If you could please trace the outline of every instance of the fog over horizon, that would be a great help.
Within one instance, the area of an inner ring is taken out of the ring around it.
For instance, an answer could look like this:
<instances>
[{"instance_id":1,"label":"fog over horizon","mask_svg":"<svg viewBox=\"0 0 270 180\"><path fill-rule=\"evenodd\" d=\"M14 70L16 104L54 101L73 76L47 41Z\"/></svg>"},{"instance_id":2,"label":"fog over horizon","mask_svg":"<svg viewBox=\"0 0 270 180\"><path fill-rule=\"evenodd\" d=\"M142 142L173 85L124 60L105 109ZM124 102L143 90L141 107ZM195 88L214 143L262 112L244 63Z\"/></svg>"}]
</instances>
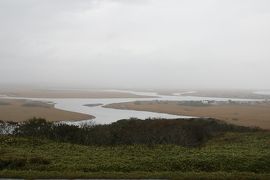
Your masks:
<instances>
[{"instance_id":1,"label":"fog over horizon","mask_svg":"<svg viewBox=\"0 0 270 180\"><path fill-rule=\"evenodd\" d=\"M270 0L229 0L225 1L211 0L106 0L23 0L0 0L0 84L12 84L63 87L92 88L180 88L213 88L270 89Z\"/></svg>"}]
</instances>

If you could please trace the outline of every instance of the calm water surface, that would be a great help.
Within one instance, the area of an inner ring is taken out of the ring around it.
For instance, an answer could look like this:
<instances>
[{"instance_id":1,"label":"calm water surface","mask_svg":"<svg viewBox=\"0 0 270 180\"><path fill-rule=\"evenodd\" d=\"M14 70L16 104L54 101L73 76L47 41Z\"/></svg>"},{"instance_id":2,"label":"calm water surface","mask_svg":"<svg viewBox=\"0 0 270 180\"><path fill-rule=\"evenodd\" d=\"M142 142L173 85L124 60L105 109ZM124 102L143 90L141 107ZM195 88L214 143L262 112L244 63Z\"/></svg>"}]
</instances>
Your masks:
<instances>
[{"instance_id":1,"label":"calm water surface","mask_svg":"<svg viewBox=\"0 0 270 180\"><path fill-rule=\"evenodd\" d=\"M143 111L127 110L123 110L107 108L104 108L101 106L113 103L117 103L139 101L151 101L155 100L172 101L192 101L207 100L226 101L230 100L237 101L259 101L261 100L247 99L225 98L199 97L181 95L183 96L169 96L159 95L154 92L141 92L129 91L111 90L109 91L126 92L138 95L153 96L157 96L150 98L101 98L97 99L89 98L29 98L17 97L19 98L8 97L11 99L24 99L35 100L40 101L51 102L55 103L55 108L63 110L82 113L92 115L97 118L94 119L95 123L102 124L111 123L121 119L127 119L131 117L137 117L135 118L145 119L150 117L152 118L156 117L157 118L166 118L170 119L177 118L189 118L192 116L182 116L174 115L163 113L158 113ZM66 123L77 124L91 122L91 120L86 120L80 121L74 122L70 121ZM86 104L103 104L98 106L93 107L83 106Z\"/></svg>"}]
</instances>

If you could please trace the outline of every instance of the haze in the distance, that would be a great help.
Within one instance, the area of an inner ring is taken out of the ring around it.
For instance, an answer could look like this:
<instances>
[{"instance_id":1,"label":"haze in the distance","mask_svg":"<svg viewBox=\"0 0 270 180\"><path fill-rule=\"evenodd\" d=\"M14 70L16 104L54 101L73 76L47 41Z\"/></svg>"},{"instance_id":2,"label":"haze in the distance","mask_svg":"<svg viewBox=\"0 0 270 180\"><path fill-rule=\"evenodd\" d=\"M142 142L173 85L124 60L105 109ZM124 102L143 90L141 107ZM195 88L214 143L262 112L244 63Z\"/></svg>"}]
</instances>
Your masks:
<instances>
[{"instance_id":1,"label":"haze in the distance","mask_svg":"<svg viewBox=\"0 0 270 180\"><path fill-rule=\"evenodd\" d=\"M127 88L236 88L270 89L270 63L270 0L228 0L224 1L212 0L106 0L46 0L42 1L34 0L0 0L0 84L25 84L49 86L100 87Z\"/></svg>"}]
</instances>

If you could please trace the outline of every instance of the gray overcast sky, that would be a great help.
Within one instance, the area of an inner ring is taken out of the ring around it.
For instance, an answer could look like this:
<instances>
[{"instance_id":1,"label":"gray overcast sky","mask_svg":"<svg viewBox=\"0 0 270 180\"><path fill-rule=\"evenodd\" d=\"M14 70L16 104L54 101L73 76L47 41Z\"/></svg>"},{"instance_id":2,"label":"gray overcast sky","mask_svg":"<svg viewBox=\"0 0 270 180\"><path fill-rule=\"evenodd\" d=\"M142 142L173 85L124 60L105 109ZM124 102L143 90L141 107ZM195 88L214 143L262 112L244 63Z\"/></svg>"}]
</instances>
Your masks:
<instances>
[{"instance_id":1,"label":"gray overcast sky","mask_svg":"<svg viewBox=\"0 0 270 180\"><path fill-rule=\"evenodd\" d=\"M176 88L270 88L270 0L264 0L22 0L0 0L0 83L11 83L47 85L72 85L79 87L159 88L159 87Z\"/></svg>"}]
</instances>

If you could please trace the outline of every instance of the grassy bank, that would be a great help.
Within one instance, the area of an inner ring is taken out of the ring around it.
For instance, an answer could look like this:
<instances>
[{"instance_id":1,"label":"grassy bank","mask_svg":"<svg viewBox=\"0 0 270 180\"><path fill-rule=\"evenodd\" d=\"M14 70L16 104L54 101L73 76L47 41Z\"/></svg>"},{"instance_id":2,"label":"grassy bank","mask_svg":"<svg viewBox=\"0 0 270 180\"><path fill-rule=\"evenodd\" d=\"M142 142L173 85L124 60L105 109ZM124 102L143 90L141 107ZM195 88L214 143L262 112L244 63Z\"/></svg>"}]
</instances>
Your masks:
<instances>
[{"instance_id":1,"label":"grassy bank","mask_svg":"<svg viewBox=\"0 0 270 180\"><path fill-rule=\"evenodd\" d=\"M87 146L56 142L52 140L10 136L0 136L0 177L46 178L148 178L170 178L174 179L202 177L203 178L238 179L255 178L266 179L270 177L270 132L247 132L241 133L235 132L233 133L226 133L210 140L202 146L194 148L171 145L129 145L107 146Z\"/></svg>"},{"instance_id":2,"label":"grassy bank","mask_svg":"<svg viewBox=\"0 0 270 180\"><path fill-rule=\"evenodd\" d=\"M21 122L28 120L29 118L36 117L41 117L46 118L47 121L57 122L61 121L65 121L72 120L77 121L89 119L93 119L95 117L90 115L86 114L79 113L62 110L55 108L55 105L51 103L47 102L35 101L31 100L15 99L1 99L0 97L0 120L6 121Z\"/></svg>"},{"instance_id":3,"label":"grassy bank","mask_svg":"<svg viewBox=\"0 0 270 180\"><path fill-rule=\"evenodd\" d=\"M209 117L217 119L233 124L242 126L257 127L270 130L270 106L269 102L256 102L244 103L231 101L230 103L223 102L212 102L205 104L200 101L134 101L136 102L131 102L115 103L104 106L108 108L123 109L142 111L146 111L164 113L172 114L177 115L182 115L198 117Z\"/></svg>"}]
</instances>

